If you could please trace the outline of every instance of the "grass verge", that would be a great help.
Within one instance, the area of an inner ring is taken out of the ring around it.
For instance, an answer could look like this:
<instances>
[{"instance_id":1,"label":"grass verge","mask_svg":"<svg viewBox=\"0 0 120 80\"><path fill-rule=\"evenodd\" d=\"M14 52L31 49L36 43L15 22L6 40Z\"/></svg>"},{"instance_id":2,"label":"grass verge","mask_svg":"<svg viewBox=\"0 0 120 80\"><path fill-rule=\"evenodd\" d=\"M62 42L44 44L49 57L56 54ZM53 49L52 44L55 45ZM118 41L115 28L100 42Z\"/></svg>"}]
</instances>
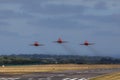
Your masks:
<instances>
[{"instance_id":1,"label":"grass verge","mask_svg":"<svg viewBox=\"0 0 120 80\"><path fill-rule=\"evenodd\" d=\"M114 73L101 76L91 79L89 80L120 80L120 72L116 72L118 73Z\"/></svg>"}]
</instances>

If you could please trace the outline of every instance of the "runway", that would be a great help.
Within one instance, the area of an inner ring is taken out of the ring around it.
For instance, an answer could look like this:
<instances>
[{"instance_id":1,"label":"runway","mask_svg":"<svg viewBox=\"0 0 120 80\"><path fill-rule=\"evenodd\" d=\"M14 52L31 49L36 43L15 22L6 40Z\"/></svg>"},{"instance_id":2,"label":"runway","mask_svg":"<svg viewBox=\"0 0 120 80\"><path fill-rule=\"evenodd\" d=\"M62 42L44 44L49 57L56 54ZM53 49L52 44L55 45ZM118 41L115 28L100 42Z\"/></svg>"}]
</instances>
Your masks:
<instances>
[{"instance_id":1,"label":"runway","mask_svg":"<svg viewBox=\"0 0 120 80\"><path fill-rule=\"evenodd\" d=\"M109 73L120 72L120 68L114 68L112 69L98 69L84 70L76 70L78 71L74 70L64 71L50 72L46 72L36 73L32 73L21 75L14 75L0 74L0 80L88 80L94 77L107 74Z\"/></svg>"}]
</instances>

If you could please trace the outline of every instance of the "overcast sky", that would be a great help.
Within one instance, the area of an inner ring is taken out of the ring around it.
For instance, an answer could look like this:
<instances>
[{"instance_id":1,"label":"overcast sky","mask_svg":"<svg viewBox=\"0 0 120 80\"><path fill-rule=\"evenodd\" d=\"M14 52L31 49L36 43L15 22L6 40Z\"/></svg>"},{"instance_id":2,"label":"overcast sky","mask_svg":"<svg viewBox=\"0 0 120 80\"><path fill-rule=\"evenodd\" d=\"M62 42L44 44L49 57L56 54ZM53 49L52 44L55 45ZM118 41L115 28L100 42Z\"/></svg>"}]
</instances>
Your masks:
<instances>
[{"instance_id":1,"label":"overcast sky","mask_svg":"<svg viewBox=\"0 0 120 80\"><path fill-rule=\"evenodd\" d=\"M120 0L0 0L0 54L26 54L24 53L31 54L35 53L42 54L70 54L89 55L96 55L107 56L120 57L120 4ZM56 40L60 37L64 40L68 41L70 42L63 45L56 44L51 42ZM33 44L34 40L46 45L43 47L37 47L29 46L29 44ZM84 42L86 40L90 41L88 42L97 43L94 45L89 47L78 45Z\"/></svg>"}]
</instances>

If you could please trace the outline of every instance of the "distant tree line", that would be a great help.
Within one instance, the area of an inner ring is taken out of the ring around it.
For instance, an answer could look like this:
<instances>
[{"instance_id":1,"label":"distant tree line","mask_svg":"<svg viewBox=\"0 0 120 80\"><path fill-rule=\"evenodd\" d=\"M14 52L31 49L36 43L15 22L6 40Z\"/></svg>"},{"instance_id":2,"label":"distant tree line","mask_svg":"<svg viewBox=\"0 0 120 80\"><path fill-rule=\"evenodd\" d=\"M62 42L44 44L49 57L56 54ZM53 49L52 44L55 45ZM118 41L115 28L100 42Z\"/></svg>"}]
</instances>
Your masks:
<instances>
[{"instance_id":1,"label":"distant tree line","mask_svg":"<svg viewBox=\"0 0 120 80\"><path fill-rule=\"evenodd\" d=\"M35 54L24 54L16 55L12 54L14 55L1 55L0 58L0 65L24 65L39 64L120 64L120 59L116 58L108 57L92 56L87 56L71 55L51 55Z\"/></svg>"}]
</instances>

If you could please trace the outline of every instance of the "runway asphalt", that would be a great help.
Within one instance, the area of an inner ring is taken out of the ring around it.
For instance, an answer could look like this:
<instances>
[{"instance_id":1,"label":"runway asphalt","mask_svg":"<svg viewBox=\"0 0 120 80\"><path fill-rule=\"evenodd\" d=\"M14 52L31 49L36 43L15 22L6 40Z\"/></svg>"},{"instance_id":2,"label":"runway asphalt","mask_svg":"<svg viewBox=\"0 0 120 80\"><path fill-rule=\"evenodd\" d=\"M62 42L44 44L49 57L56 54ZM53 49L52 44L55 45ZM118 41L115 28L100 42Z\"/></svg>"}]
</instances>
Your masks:
<instances>
[{"instance_id":1,"label":"runway asphalt","mask_svg":"<svg viewBox=\"0 0 120 80\"><path fill-rule=\"evenodd\" d=\"M24 74L20 75L14 75L0 74L0 80L89 80L89 79L97 76L104 75L110 73L116 72L120 72L120 68L114 68L112 69L98 69L84 70L79 70L75 71L77 70L63 71L52 72L48 72L34 73L25 74L23 75Z\"/></svg>"}]
</instances>

